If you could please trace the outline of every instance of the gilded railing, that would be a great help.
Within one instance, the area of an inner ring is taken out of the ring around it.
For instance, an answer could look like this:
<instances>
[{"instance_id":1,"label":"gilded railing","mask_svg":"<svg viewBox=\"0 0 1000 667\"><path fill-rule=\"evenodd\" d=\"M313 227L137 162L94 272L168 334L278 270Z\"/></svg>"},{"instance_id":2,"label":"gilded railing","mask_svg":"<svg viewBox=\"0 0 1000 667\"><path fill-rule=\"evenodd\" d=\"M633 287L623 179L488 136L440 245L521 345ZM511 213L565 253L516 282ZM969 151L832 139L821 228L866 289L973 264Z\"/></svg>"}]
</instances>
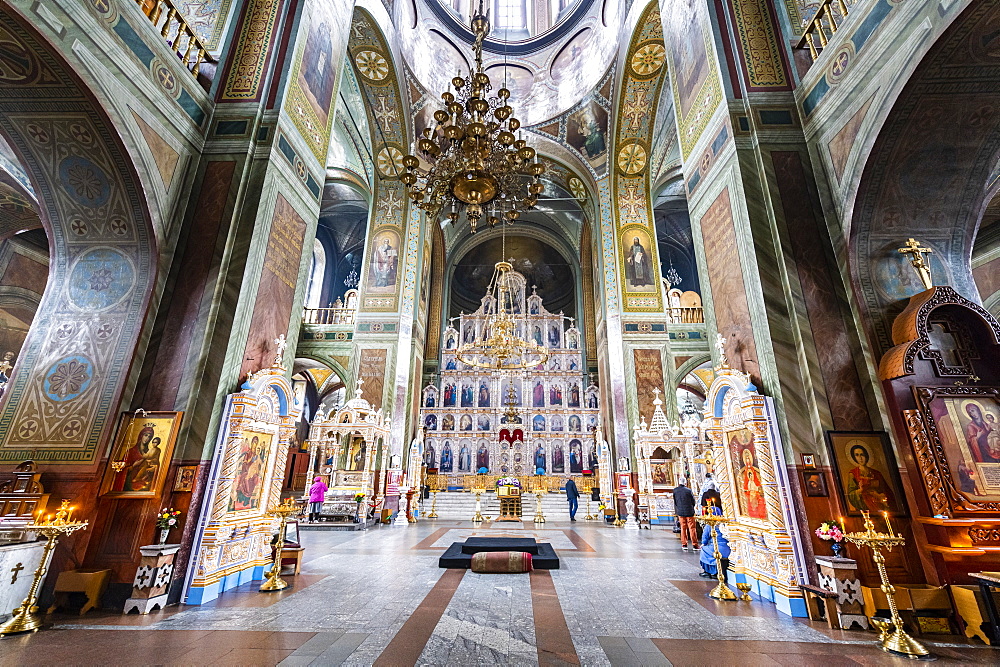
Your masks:
<instances>
[{"instance_id":1,"label":"gilded railing","mask_svg":"<svg viewBox=\"0 0 1000 667\"><path fill-rule=\"evenodd\" d=\"M495 489L497 480L509 475L457 475L437 474L427 476L426 481L432 491L443 491L449 487L458 486L464 491L470 491L474 489L483 489L490 490ZM540 488L549 493L556 493L560 491L566 480L566 476L532 475L530 476L517 476L521 484L523 493L531 493ZM599 482L595 476L572 476L581 494L589 494L592 488L597 487Z\"/></svg>"},{"instance_id":2,"label":"gilded railing","mask_svg":"<svg viewBox=\"0 0 1000 667\"><path fill-rule=\"evenodd\" d=\"M203 62L209 61L210 57L207 50L195 33L188 25L182 14L175 8L171 0L136 0L141 11L160 32L166 43L173 49L183 65L197 78Z\"/></svg>"},{"instance_id":3,"label":"gilded railing","mask_svg":"<svg viewBox=\"0 0 1000 667\"><path fill-rule=\"evenodd\" d=\"M668 323L673 324L704 323L704 312L702 307L668 307Z\"/></svg>"},{"instance_id":4,"label":"gilded railing","mask_svg":"<svg viewBox=\"0 0 1000 667\"><path fill-rule=\"evenodd\" d=\"M822 50L826 48L829 40L837 31L841 23L847 18L850 6L854 5L854 0L823 0L820 5L814 17L805 28L803 36L797 45L797 48L808 48L813 61L817 60Z\"/></svg>"},{"instance_id":5,"label":"gilded railing","mask_svg":"<svg viewBox=\"0 0 1000 667\"><path fill-rule=\"evenodd\" d=\"M356 310L352 308L340 307L331 307L327 308L306 308L303 312L303 324L327 325L344 324L350 325L354 323L355 319Z\"/></svg>"}]
</instances>

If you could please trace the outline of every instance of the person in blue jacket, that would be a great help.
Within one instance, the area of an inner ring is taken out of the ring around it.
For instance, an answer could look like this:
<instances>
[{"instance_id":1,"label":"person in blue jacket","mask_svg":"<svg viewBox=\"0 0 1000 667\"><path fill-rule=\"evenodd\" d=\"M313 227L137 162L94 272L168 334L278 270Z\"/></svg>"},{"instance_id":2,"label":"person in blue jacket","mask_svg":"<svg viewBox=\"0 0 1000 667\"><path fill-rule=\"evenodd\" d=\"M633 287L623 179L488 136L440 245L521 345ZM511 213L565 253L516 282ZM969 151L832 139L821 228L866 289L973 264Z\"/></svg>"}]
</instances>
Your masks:
<instances>
[{"instance_id":1,"label":"person in blue jacket","mask_svg":"<svg viewBox=\"0 0 1000 667\"><path fill-rule=\"evenodd\" d=\"M707 578L716 578L718 573L717 565L714 553L715 549L713 543L711 526L706 524L703 529L699 561L703 569L699 576ZM729 563L730 549L727 538L717 528L717 535L718 549L721 557L723 574L725 576ZM712 507L713 514L721 514L721 507Z\"/></svg>"}]
</instances>

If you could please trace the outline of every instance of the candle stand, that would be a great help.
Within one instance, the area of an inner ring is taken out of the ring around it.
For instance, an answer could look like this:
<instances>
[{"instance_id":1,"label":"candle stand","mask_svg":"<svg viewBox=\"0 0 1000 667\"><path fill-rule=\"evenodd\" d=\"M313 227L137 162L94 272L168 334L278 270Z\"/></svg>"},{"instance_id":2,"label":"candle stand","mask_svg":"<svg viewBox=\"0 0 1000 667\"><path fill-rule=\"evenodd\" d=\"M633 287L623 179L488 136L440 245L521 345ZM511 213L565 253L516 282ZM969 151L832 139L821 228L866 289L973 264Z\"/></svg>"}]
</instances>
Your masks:
<instances>
[{"instance_id":1,"label":"candle stand","mask_svg":"<svg viewBox=\"0 0 1000 667\"><path fill-rule=\"evenodd\" d=\"M545 523L546 521L542 508L542 497L545 492L543 488L540 487L535 489L534 494L536 498L536 511L533 522L536 524Z\"/></svg>"},{"instance_id":2,"label":"candle stand","mask_svg":"<svg viewBox=\"0 0 1000 667\"><path fill-rule=\"evenodd\" d=\"M288 587L288 583L281 579L281 554L284 541L287 521L289 516L299 510L290 497L283 503L268 511L266 516L278 516L280 520L277 543L275 547L275 554L274 563L267 575L265 582L260 587L259 592L273 592L283 590Z\"/></svg>"},{"instance_id":3,"label":"candle stand","mask_svg":"<svg viewBox=\"0 0 1000 667\"><path fill-rule=\"evenodd\" d=\"M26 531L35 532L47 538L42 555L27 596L20 606L14 610L12 618L0 627L0 636L33 632L42 627L42 619L37 615L38 608L36 604L40 586L50 563L53 552L60 537L88 527L89 521L73 521L71 514L73 509L68 504L69 500L63 500L61 505L55 516L43 521L40 515L34 523L24 527Z\"/></svg>"},{"instance_id":4,"label":"candle stand","mask_svg":"<svg viewBox=\"0 0 1000 667\"><path fill-rule=\"evenodd\" d=\"M435 490L432 495L432 504L429 512L427 516L428 519L434 519L439 517L436 510L436 503L438 491Z\"/></svg>"},{"instance_id":5,"label":"candle stand","mask_svg":"<svg viewBox=\"0 0 1000 667\"><path fill-rule=\"evenodd\" d=\"M472 519L474 523L484 522L485 518L482 514L481 509L481 496L484 492L484 489L478 488L480 489L472 489L476 499L475 509L475 513Z\"/></svg>"},{"instance_id":6,"label":"candle stand","mask_svg":"<svg viewBox=\"0 0 1000 667\"><path fill-rule=\"evenodd\" d=\"M887 621L873 618L872 623L880 629L879 645L884 650L890 653L913 659L933 659L929 651L921 644L905 632L894 597L895 589L889 582L885 567L885 558L881 550L891 551L894 546L903 546L906 540L893 532L886 515L886 522L889 533L881 533L876 531L870 517L870 512L863 512L865 532L846 533L845 539L853 544L870 547L881 581L881 589L886 595L890 609L891 619ZM891 624L892 631L888 630Z\"/></svg>"},{"instance_id":7,"label":"candle stand","mask_svg":"<svg viewBox=\"0 0 1000 667\"><path fill-rule=\"evenodd\" d=\"M718 585L709 593L709 597L720 600L725 600L734 601L740 599L737 595L727 584L723 573L721 552L719 550L717 535L717 529L718 525L730 522L732 520L722 515L712 514L706 514L698 518L710 525L716 563Z\"/></svg>"},{"instance_id":8,"label":"candle stand","mask_svg":"<svg viewBox=\"0 0 1000 667\"><path fill-rule=\"evenodd\" d=\"M590 520L595 520L595 516L591 512L591 499L592 498L588 497L587 504L587 513L583 520L591 521Z\"/></svg>"}]
</instances>

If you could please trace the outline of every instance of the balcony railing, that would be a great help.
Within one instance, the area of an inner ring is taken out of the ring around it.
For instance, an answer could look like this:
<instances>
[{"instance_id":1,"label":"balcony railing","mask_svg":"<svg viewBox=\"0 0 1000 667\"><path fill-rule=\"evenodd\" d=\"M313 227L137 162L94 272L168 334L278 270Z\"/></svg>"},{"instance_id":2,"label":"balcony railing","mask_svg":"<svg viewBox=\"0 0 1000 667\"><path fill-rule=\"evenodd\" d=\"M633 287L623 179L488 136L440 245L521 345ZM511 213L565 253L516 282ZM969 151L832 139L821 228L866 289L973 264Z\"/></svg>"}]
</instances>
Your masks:
<instances>
[{"instance_id":1,"label":"balcony railing","mask_svg":"<svg viewBox=\"0 0 1000 667\"><path fill-rule=\"evenodd\" d=\"M829 40L837 31L839 27L848 16L850 6L854 4L855 0L823 0L820 5L814 17L806 26L803 36L797 45L797 49L808 48L813 61L817 60L822 50L826 48Z\"/></svg>"},{"instance_id":2,"label":"balcony railing","mask_svg":"<svg viewBox=\"0 0 1000 667\"><path fill-rule=\"evenodd\" d=\"M342 307L329 307L327 308L306 308L303 312L303 323L315 325L354 325L356 310L352 308Z\"/></svg>"},{"instance_id":3,"label":"balcony railing","mask_svg":"<svg viewBox=\"0 0 1000 667\"><path fill-rule=\"evenodd\" d=\"M183 16L176 8L171 0L136 0L141 11L160 32L167 45L173 49L181 62L197 79L203 63L213 62L206 48L194 32L187 24Z\"/></svg>"},{"instance_id":4,"label":"balcony railing","mask_svg":"<svg viewBox=\"0 0 1000 667\"><path fill-rule=\"evenodd\" d=\"M702 307L668 307L667 312L668 324L704 324L704 312Z\"/></svg>"}]
</instances>

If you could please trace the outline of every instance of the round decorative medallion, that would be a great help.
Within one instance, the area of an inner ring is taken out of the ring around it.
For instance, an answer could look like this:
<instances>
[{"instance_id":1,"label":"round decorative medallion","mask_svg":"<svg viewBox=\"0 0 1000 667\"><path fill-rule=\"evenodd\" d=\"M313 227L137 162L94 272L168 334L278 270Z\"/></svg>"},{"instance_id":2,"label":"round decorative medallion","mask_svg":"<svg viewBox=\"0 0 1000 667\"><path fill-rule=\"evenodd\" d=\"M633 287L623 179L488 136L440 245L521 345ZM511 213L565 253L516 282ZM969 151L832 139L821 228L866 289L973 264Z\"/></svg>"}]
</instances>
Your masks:
<instances>
[{"instance_id":1,"label":"round decorative medallion","mask_svg":"<svg viewBox=\"0 0 1000 667\"><path fill-rule=\"evenodd\" d=\"M135 272L129 259L118 250L108 247L99 247L87 251L77 259L70 273L69 286L69 298L74 305L82 310L96 312L105 310L117 304L131 292L135 281Z\"/></svg>"},{"instance_id":2,"label":"round decorative medallion","mask_svg":"<svg viewBox=\"0 0 1000 667\"><path fill-rule=\"evenodd\" d=\"M378 52L370 50L363 50L356 54L355 61L359 71L364 77L372 81L382 81L388 76L389 70L389 66L387 60Z\"/></svg>"},{"instance_id":3,"label":"round decorative medallion","mask_svg":"<svg viewBox=\"0 0 1000 667\"><path fill-rule=\"evenodd\" d=\"M836 83L845 75L850 66L854 56L854 43L849 40L840 47L830 62L828 70L828 78L831 83Z\"/></svg>"},{"instance_id":4,"label":"round decorative medallion","mask_svg":"<svg viewBox=\"0 0 1000 667\"><path fill-rule=\"evenodd\" d=\"M150 64L150 69L153 77L162 88L170 95L175 98L179 96L180 90L177 80L173 73L158 59L154 58Z\"/></svg>"},{"instance_id":5,"label":"round decorative medallion","mask_svg":"<svg viewBox=\"0 0 1000 667\"><path fill-rule=\"evenodd\" d=\"M644 45L633 54L631 61L631 68L636 75L645 77L656 73L663 65L665 58L665 49L662 43L657 42Z\"/></svg>"},{"instance_id":6,"label":"round decorative medallion","mask_svg":"<svg viewBox=\"0 0 1000 667\"><path fill-rule=\"evenodd\" d=\"M0 80L10 84L28 84L34 82L40 73L40 67L38 61L27 46L11 37L6 32L0 40Z\"/></svg>"},{"instance_id":7,"label":"round decorative medallion","mask_svg":"<svg viewBox=\"0 0 1000 667\"><path fill-rule=\"evenodd\" d=\"M59 360L51 365L43 380L43 391L49 399L58 402L68 401L81 395L89 386L93 377L93 371L92 362L86 357L82 355L71 355Z\"/></svg>"},{"instance_id":8,"label":"round decorative medallion","mask_svg":"<svg viewBox=\"0 0 1000 667\"><path fill-rule=\"evenodd\" d=\"M387 145L380 150L376 158L377 168L381 175L388 178L396 178L405 171L403 160L404 155L400 149L391 145Z\"/></svg>"},{"instance_id":9,"label":"round decorative medallion","mask_svg":"<svg viewBox=\"0 0 1000 667\"><path fill-rule=\"evenodd\" d=\"M576 177L571 177L568 182L568 185L571 193L577 200L583 201L587 199L587 193L586 188L581 180Z\"/></svg>"},{"instance_id":10,"label":"round decorative medallion","mask_svg":"<svg viewBox=\"0 0 1000 667\"><path fill-rule=\"evenodd\" d=\"M95 209L108 201L111 189L110 184L103 170L98 166L88 159L80 156L73 155L64 159L59 166L59 176L61 184L67 194L78 203Z\"/></svg>"},{"instance_id":11,"label":"round decorative medallion","mask_svg":"<svg viewBox=\"0 0 1000 667\"><path fill-rule=\"evenodd\" d=\"M627 174L632 175L640 173L645 167L647 163L647 155L646 151L642 145L637 143L632 143L624 146L619 152L617 162L619 168Z\"/></svg>"}]
</instances>

